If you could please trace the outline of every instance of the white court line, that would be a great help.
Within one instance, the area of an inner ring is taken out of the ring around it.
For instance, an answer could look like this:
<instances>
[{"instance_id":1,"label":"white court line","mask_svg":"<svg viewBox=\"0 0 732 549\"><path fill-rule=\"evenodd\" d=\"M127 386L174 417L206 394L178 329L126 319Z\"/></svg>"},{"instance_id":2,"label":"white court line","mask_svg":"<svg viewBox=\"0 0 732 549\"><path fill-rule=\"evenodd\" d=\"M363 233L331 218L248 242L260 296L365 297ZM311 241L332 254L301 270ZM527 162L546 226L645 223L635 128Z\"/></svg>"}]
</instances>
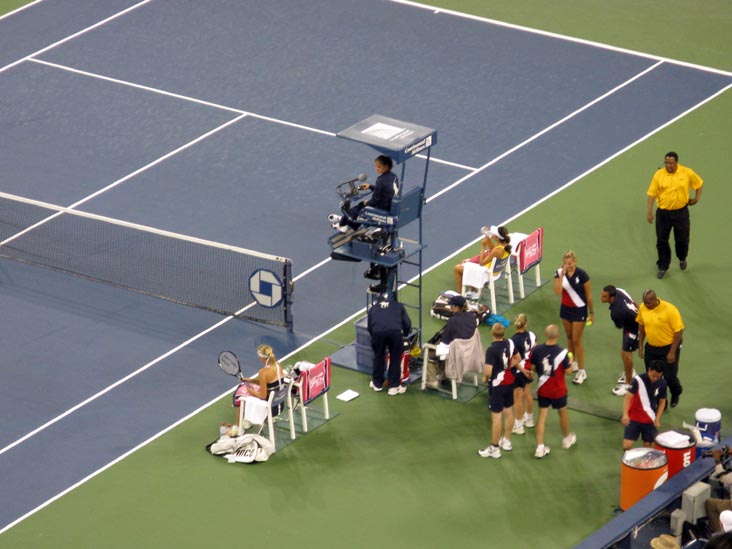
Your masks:
<instances>
[{"instance_id":1,"label":"white court line","mask_svg":"<svg viewBox=\"0 0 732 549\"><path fill-rule=\"evenodd\" d=\"M732 72L710 67L682 61L615 46L585 39L578 38L506 22L472 14L445 9L436 6L423 4L408 0L388 0L393 3L405 5L430 11L436 14L445 14L499 26L519 31L548 37L592 47L664 62L693 69L725 76L732 76Z\"/></svg>"},{"instance_id":2,"label":"white court line","mask_svg":"<svg viewBox=\"0 0 732 549\"><path fill-rule=\"evenodd\" d=\"M649 67L590 102L579 108L520 143L496 157L482 166L472 173L467 175L431 196L426 202L428 203L484 170L493 165L514 152L522 148L567 121L630 84L636 80L642 77L663 63L664 62L660 61Z\"/></svg>"},{"instance_id":3,"label":"white court line","mask_svg":"<svg viewBox=\"0 0 732 549\"><path fill-rule=\"evenodd\" d=\"M231 112L237 114L252 114L242 110L229 107L216 103L178 94L164 90L143 85L77 69L55 63L34 58L28 58L27 61L43 65L75 74L84 76L141 90L201 105Z\"/></svg>"},{"instance_id":4,"label":"white court line","mask_svg":"<svg viewBox=\"0 0 732 549\"><path fill-rule=\"evenodd\" d=\"M92 199L118 186L132 178L187 149L203 140L237 122L248 115L242 114L177 148L115 181L103 188L68 206L63 208L63 210L72 210ZM65 213L65 211L58 211L0 242L0 246L4 246L26 233L40 226ZM173 234L169 232L145 227L141 230L147 230L153 232ZM120 222L120 224L132 227L136 224ZM54 209L54 205L42 205L42 207L50 207ZM184 237L187 239L202 241L201 239L194 239L191 237ZM89 213L88 217L93 217L102 218ZM41 205L40 201L28 201ZM245 250L246 253L259 253L248 250ZM233 249L236 247L228 246L224 246L229 249ZM174 237L178 238L184 235L174 235ZM0 195L11 196L4 193L0 193ZM205 243L208 245L216 244L208 242ZM142 227L138 225L137 228Z\"/></svg>"},{"instance_id":5,"label":"white court line","mask_svg":"<svg viewBox=\"0 0 732 549\"><path fill-rule=\"evenodd\" d=\"M476 171L478 168L448 161L442 160L433 156L430 156L430 162L434 162L462 169L469 171ZM423 154L419 154L415 156L423 160L427 160L427 156Z\"/></svg>"},{"instance_id":6,"label":"white court line","mask_svg":"<svg viewBox=\"0 0 732 549\"><path fill-rule=\"evenodd\" d=\"M34 5L43 1L44 0L36 0L34 1L29 3L21 6L5 14L1 15L0 16L0 21L1 21L6 18L16 14Z\"/></svg>"},{"instance_id":7,"label":"white court line","mask_svg":"<svg viewBox=\"0 0 732 549\"><path fill-rule=\"evenodd\" d=\"M35 56L45 52L55 47L80 36L107 23L140 7L150 2L152 0L144 0L107 18L66 37L22 58L0 68L0 73L1 73Z\"/></svg>"},{"instance_id":8,"label":"white court line","mask_svg":"<svg viewBox=\"0 0 732 549\"><path fill-rule=\"evenodd\" d=\"M310 132L331 137L336 137L336 133L309 126L304 125L248 111L175 93L165 90L114 78L39 59L29 58L28 61L87 77L101 80L173 98L198 104L239 114L243 114L253 118ZM476 170L475 168L437 158L431 156L430 161L470 171ZM417 155L421 158L427 158L423 155Z\"/></svg>"}]
</instances>

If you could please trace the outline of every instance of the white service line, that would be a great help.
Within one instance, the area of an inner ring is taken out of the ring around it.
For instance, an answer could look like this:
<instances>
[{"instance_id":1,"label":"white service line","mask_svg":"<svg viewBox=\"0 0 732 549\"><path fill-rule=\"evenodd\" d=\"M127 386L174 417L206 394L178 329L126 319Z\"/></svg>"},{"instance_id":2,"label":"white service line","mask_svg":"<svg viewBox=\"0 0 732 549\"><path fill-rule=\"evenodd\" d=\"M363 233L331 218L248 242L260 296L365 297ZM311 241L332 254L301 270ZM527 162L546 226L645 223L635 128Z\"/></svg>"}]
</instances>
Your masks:
<instances>
[{"instance_id":1,"label":"white service line","mask_svg":"<svg viewBox=\"0 0 732 549\"><path fill-rule=\"evenodd\" d=\"M214 103L152 87L118 79L98 74L55 63L30 57L27 61L43 65L67 72L133 88L197 104L238 114L251 114L240 109L231 108L220 104Z\"/></svg>"},{"instance_id":2,"label":"white service line","mask_svg":"<svg viewBox=\"0 0 732 549\"><path fill-rule=\"evenodd\" d=\"M592 47L669 63L694 69L726 76L732 76L732 72L710 67L682 61L637 51L585 39L578 38L506 22L472 14L445 9L432 5L427 5L408 0L388 0L392 2L430 11L436 14L444 14L495 25L519 31L548 37Z\"/></svg>"},{"instance_id":3,"label":"white service line","mask_svg":"<svg viewBox=\"0 0 732 549\"><path fill-rule=\"evenodd\" d=\"M111 21L136 9L150 2L152 0L144 0L92 25L81 30L47 46L37 51L0 68L0 73L1 73L35 56L45 52L68 41L78 37Z\"/></svg>"},{"instance_id":4,"label":"white service line","mask_svg":"<svg viewBox=\"0 0 732 549\"><path fill-rule=\"evenodd\" d=\"M567 121L630 84L650 72L663 63L662 60L658 62L635 75L629 79L569 114L557 121L496 157L479 168L472 173L467 175L431 196L427 201L428 203L436 198L491 166L516 151L520 149Z\"/></svg>"},{"instance_id":5,"label":"white service line","mask_svg":"<svg viewBox=\"0 0 732 549\"><path fill-rule=\"evenodd\" d=\"M134 177L194 145L244 118L247 114L244 114L232 119L166 154L128 174L99 190L64 208L64 210L72 210L92 199L116 187ZM0 246L4 246L26 233L40 226L65 213L64 211L58 211L0 242Z\"/></svg>"},{"instance_id":6,"label":"white service line","mask_svg":"<svg viewBox=\"0 0 732 549\"><path fill-rule=\"evenodd\" d=\"M295 123L280 119L235 108L171 92L165 90L118 79L39 59L29 58L28 61L87 77L101 80L169 97L235 113L242 114L261 120L331 137L336 137L336 133L309 126ZM475 168L437 158L431 156L430 161L470 171L474 170ZM423 155L417 155L421 158L427 158Z\"/></svg>"}]
</instances>

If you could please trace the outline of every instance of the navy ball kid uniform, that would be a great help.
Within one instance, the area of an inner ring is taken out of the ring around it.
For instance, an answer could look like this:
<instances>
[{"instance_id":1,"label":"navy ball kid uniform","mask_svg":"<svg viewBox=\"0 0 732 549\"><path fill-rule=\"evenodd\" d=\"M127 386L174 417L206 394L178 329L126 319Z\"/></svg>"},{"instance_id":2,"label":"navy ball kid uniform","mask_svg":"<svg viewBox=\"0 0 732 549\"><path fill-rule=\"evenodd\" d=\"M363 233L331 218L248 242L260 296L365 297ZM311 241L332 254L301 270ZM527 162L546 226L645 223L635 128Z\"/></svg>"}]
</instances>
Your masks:
<instances>
[{"instance_id":1,"label":"navy ball kid uniform","mask_svg":"<svg viewBox=\"0 0 732 549\"><path fill-rule=\"evenodd\" d=\"M513 406L514 401L513 397L514 377L513 369L510 366L511 359L516 353L515 346L512 340L494 341L488 349L487 348L485 363L492 365L491 378L489 384L489 407L492 412L497 413L502 412L504 408L509 408Z\"/></svg>"},{"instance_id":2,"label":"navy ball kid uniform","mask_svg":"<svg viewBox=\"0 0 732 549\"><path fill-rule=\"evenodd\" d=\"M643 442L651 442L655 439L656 431L654 423L660 400L667 398L667 383L662 377L654 383L650 379L646 373L633 377L631 388L627 391L633 395L629 406L628 413L630 421L629 425L625 427L624 439L636 441L641 434Z\"/></svg>"},{"instance_id":3,"label":"navy ball kid uniform","mask_svg":"<svg viewBox=\"0 0 732 549\"><path fill-rule=\"evenodd\" d=\"M540 344L535 347L530 356L529 363L534 366L538 379L537 397L540 408L546 408L551 405L554 409L559 409L567 406L567 390L565 378L566 370L570 369L570 364L567 350L558 345Z\"/></svg>"},{"instance_id":4,"label":"navy ball kid uniform","mask_svg":"<svg viewBox=\"0 0 732 549\"><path fill-rule=\"evenodd\" d=\"M526 369L528 367L527 360L536 343L536 335L531 331L515 333L511 338L515 345L517 351L521 357L521 366ZM514 375L515 379L514 386L520 388L524 387L531 382L523 373L514 368Z\"/></svg>"},{"instance_id":5,"label":"navy ball kid uniform","mask_svg":"<svg viewBox=\"0 0 732 549\"><path fill-rule=\"evenodd\" d=\"M639 326L636 320L638 312L638 306L629 294L623 289L617 288L614 302L609 307L611 318L617 328L623 330L622 351L633 352L638 349L638 338Z\"/></svg>"}]
</instances>

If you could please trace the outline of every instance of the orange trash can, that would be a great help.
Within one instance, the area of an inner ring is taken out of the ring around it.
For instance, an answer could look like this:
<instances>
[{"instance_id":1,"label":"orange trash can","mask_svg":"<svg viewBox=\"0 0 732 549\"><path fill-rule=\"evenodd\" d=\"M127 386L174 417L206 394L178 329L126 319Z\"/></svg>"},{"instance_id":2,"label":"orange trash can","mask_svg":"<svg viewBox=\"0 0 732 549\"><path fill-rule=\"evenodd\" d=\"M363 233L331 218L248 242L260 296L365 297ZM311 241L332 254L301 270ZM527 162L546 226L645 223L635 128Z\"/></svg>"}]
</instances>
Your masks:
<instances>
[{"instance_id":1,"label":"orange trash can","mask_svg":"<svg viewBox=\"0 0 732 549\"><path fill-rule=\"evenodd\" d=\"M654 449L642 447L627 450L623 455L621 469L620 509L625 511L653 490L665 482L668 477L668 458L665 453Z\"/></svg>"},{"instance_id":2,"label":"orange trash can","mask_svg":"<svg viewBox=\"0 0 732 549\"><path fill-rule=\"evenodd\" d=\"M669 479L696 460L696 441L691 437L685 437L690 441L684 445L680 444L675 444L671 446L666 442L664 436L668 433L660 433L656 438L654 442L654 448L665 453L668 459L668 477Z\"/></svg>"}]
</instances>

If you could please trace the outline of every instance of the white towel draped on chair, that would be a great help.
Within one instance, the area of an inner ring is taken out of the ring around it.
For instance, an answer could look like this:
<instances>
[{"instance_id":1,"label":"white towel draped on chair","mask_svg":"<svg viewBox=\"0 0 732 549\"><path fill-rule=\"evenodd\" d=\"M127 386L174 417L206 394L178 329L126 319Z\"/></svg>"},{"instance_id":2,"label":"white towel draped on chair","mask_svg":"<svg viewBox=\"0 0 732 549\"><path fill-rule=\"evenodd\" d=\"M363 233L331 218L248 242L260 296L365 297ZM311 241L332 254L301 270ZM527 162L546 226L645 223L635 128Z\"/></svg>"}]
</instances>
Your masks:
<instances>
[{"instance_id":1,"label":"white towel draped on chair","mask_svg":"<svg viewBox=\"0 0 732 549\"><path fill-rule=\"evenodd\" d=\"M462 282L461 294L465 296L471 296L466 288L473 287L478 289L478 294L477 298L479 299L483 288L487 283L489 287L491 296L491 313L497 313L495 283L505 274L510 305L514 303L513 287L511 278L509 275L510 270L509 263L510 254L506 254L505 258L499 259L493 258L490 265L484 266L468 262L464 263Z\"/></svg>"},{"instance_id":2,"label":"white towel draped on chair","mask_svg":"<svg viewBox=\"0 0 732 549\"><path fill-rule=\"evenodd\" d=\"M267 420L268 406L269 406L268 401L252 396L247 396L241 399L240 405L245 406L244 413L244 419L250 423L256 425L262 425Z\"/></svg>"},{"instance_id":3,"label":"white towel draped on chair","mask_svg":"<svg viewBox=\"0 0 732 549\"><path fill-rule=\"evenodd\" d=\"M488 272L485 266L482 266L476 263L467 262L463 264L463 286L473 287L481 290L488 280Z\"/></svg>"}]
</instances>

